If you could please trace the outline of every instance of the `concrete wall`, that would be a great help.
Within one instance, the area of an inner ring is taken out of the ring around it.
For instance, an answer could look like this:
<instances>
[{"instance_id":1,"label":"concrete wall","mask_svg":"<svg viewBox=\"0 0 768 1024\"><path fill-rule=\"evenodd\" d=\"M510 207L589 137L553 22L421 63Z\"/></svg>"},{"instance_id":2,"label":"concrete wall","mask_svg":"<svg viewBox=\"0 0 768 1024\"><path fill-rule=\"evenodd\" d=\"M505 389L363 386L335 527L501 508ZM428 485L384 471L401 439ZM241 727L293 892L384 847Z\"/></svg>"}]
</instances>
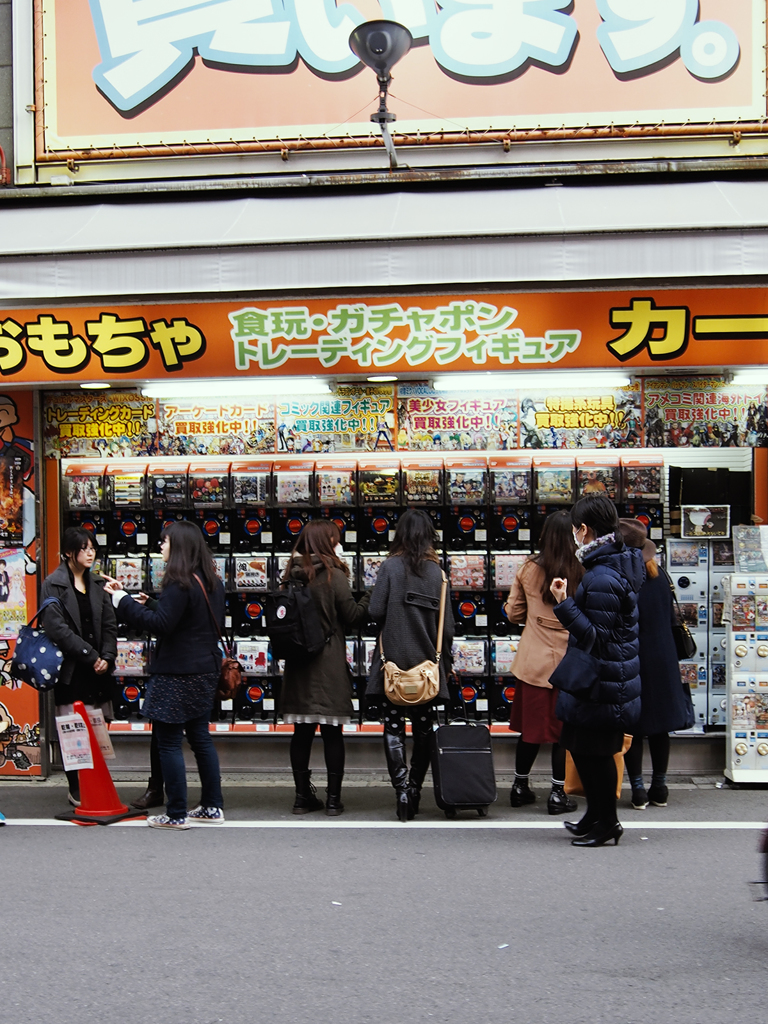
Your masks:
<instances>
[{"instance_id":1,"label":"concrete wall","mask_svg":"<svg viewBox=\"0 0 768 1024\"><path fill-rule=\"evenodd\" d=\"M3 148L8 166L13 167L13 134L12 130L13 118L12 85L12 7L11 0L0 0L0 144Z\"/></svg>"}]
</instances>

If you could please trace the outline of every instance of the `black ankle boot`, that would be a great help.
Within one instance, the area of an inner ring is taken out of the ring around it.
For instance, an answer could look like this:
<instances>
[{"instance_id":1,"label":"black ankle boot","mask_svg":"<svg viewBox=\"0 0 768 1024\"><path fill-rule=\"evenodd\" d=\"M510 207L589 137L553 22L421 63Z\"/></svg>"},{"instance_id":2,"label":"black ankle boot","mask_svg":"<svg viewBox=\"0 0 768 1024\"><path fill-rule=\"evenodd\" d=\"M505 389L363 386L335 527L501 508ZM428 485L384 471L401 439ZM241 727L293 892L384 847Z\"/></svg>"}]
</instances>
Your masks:
<instances>
[{"instance_id":1,"label":"black ankle boot","mask_svg":"<svg viewBox=\"0 0 768 1024\"><path fill-rule=\"evenodd\" d=\"M323 809L324 805L321 800L317 798L315 789L311 782L311 771L293 771L296 792L295 801L292 810L293 814L304 814Z\"/></svg>"},{"instance_id":2,"label":"black ankle boot","mask_svg":"<svg viewBox=\"0 0 768 1024\"><path fill-rule=\"evenodd\" d=\"M158 785L151 777L148 782L146 791L139 797L131 803L131 806L137 809L144 810L164 805L164 793L162 784Z\"/></svg>"},{"instance_id":3,"label":"black ankle boot","mask_svg":"<svg viewBox=\"0 0 768 1024\"><path fill-rule=\"evenodd\" d=\"M341 790L343 777L343 773L328 773L327 790L326 788L327 797L325 808L327 816L338 816L342 814L344 810L344 806L341 800Z\"/></svg>"},{"instance_id":4,"label":"black ankle boot","mask_svg":"<svg viewBox=\"0 0 768 1024\"><path fill-rule=\"evenodd\" d=\"M550 815L554 815L574 811L577 807L577 802L571 798L565 793L563 784L553 784L547 803L547 810Z\"/></svg>"},{"instance_id":5,"label":"black ankle boot","mask_svg":"<svg viewBox=\"0 0 768 1024\"><path fill-rule=\"evenodd\" d=\"M536 796L530 788L528 782L528 778L520 778L516 777L513 784L510 794L510 805L513 807L520 807L532 803L536 800Z\"/></svg>"}]
</instances>

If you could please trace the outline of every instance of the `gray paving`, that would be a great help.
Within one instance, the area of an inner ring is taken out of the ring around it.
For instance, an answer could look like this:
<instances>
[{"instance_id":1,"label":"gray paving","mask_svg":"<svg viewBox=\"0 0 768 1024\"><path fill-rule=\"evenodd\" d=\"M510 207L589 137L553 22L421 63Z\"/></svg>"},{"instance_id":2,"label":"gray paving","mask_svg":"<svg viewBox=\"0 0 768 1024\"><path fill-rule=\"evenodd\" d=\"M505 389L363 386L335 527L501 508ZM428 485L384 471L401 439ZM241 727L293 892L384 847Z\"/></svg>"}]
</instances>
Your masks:
<instances>
[{"instance_id":1,"label":"gray paving","mask_svg":"<svg viewBox=\"0 0 768 1024\"><path fill-rule=\"evenodd\" d=\"M526 830L496 830L468 817L465 829L375 828L393 820L391 792L383 785L351 785L344 791L348 812L335 822L313 814L296 827L288 787L254 781L225 787L228 820L272 827L200 828L181 833L158 832L141 826L100 828L13 826L1 829L4 937L0 991L3 1019L21 1024L96 1022L195 1024L251 1022L361 1024L372 1022L575 1022L715 1024L764 1017L768 904L752 903L746 881L759 873L756 824L768 816L768 790L717 790L714 779L676 785L668 807L621 814L632 827L617 848L578 851L544 810L545 788L531 808L511 810L504 797L493 807L487 823L529 823ZM0 784L0 806L9 818L47 820L64 808L64 788L57 782ZM428 794L423 821L445 822ZM723 823L723 829L676 828L683 823ZM136 783L118 787L125 796L137 793ZM311 819L339 827L314 828Z\"/></svg>"}]
</instances>

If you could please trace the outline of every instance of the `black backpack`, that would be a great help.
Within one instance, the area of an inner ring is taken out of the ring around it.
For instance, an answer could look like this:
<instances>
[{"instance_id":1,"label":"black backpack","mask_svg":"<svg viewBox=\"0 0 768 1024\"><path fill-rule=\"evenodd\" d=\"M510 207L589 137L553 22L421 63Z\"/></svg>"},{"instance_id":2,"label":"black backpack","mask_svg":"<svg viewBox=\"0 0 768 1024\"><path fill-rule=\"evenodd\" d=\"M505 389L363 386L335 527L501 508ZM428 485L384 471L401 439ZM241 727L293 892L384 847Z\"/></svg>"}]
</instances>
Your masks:
<instances>
[{"instance_id":1,"label":"black backpack","mask_svg":"<svg viewBox=\"0 0 768 1024\"><path fill-rule=\"evenodd\" d=\"M324 634L316 604L307 585L291 579L279 592L266 596L266 613L267 633L271 641L273 659L284 659L311 658L320 652L331 637Z\"/></svg>"}]
</instances>

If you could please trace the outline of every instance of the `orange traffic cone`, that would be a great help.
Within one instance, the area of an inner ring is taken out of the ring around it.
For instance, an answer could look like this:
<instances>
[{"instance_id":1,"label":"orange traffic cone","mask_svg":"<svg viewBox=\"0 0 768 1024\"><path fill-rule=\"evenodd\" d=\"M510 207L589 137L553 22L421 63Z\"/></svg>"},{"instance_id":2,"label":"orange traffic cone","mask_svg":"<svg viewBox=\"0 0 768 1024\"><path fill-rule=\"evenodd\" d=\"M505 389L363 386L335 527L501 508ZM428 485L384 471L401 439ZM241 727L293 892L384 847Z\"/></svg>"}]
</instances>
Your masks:
<instances>
[{"instance_id":1,"label":"orange traffic cone","mask_svg":"<svg viewBox=\"0 0 768 1024\"><path fill-rule=\"evenodd\" d=\"M78 770L81 804L73 812L66 815L56 815L60 819L70 820L83 824L108 824L128 818L145 817L146 811L133 811L121 802L106 764L83 703L77 700L74 704L74 713L79 714L85 723L88 733L92 752L93 768Z\"/></svg>"}]
</instances>

